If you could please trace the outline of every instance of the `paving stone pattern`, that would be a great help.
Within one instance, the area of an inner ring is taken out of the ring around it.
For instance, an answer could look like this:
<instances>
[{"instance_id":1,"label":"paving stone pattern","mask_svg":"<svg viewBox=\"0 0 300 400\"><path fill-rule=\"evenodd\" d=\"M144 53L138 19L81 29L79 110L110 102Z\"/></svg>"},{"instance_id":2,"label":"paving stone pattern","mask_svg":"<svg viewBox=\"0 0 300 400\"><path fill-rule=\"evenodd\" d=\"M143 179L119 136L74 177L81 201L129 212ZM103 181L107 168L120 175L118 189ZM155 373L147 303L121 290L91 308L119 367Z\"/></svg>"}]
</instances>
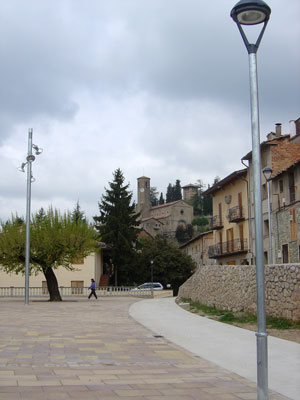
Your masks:
<instances>
[{"instance_id":1,"label":"paving stone pattern","mask_svg":"<svg viewBox=\"0 0 300 400\"><path fill-rule=\"evenodd\" d=\"M72 399L89 400L99 399L104 400L128 399L163 400L249 400L256 399L256 385L239 376L221 368L184 350L162 338L155 338L152 333L132 319L128 314L129 306L137 299L118 298L92 300L66 301L59 303L32 301L27 307L22 300L0 300L0 400L68 400ZM284 400L288 398L271 392L269 400Z\"/></svg>"}]
</instances>

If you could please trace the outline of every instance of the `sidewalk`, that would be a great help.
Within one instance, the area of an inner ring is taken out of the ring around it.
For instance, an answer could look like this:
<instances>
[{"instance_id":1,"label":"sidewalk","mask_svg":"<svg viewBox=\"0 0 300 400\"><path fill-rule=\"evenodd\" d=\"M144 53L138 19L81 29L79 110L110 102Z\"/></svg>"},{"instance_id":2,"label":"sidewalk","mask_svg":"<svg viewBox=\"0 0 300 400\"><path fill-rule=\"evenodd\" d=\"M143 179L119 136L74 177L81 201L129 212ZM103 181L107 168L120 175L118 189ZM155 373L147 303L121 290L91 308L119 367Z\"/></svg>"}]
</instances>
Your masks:
<instances>
[{"instance_id":1,"label":"sidewalk","mask_svg":"<svg viewBox=\"0 0 300 400\"><path fill-rule=\"evenodd\" d=\"M164 338L155 338L153 333L134 320L129 315L129 308L149 309L149 301L154 305L156 302L171 303L168 299L143 301L131 298L101 298L97 300L78 300L55 303L40 301L32 302L26 307L23 300L0 300L0 400L69 400L73 399L88 400L217 400L247 400L256 399L256 386L252 382L209 361L198 357ZM287 397L272 392L269 400L287 400Z\"/></svg>"},{"instance_id":2,"label":"sidewalk","mask_svg":"<svg viewBox=\"0 0 300 400\"><path fill-rule=\"evenodd\" d=\"M197 355L252 381L256 382L256 337L254 332L232 326L195 315L184 310L177 305L174 298L169 299L149 300L133 304L130 309L131 316L148 328L162 335L172 342ZM269 336L268 342L269 388L293 399L300 399L300 344Z\"/></svg>"}]
</instances>

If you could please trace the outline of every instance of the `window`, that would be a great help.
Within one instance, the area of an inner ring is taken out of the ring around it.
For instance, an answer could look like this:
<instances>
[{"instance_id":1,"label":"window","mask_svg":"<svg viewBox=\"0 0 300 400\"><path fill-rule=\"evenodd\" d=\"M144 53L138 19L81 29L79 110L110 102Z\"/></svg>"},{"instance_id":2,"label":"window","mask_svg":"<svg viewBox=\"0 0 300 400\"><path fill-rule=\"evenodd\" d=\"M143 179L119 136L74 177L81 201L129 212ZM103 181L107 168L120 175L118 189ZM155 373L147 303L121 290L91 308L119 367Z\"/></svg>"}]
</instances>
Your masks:
<instances>
[{"instance_id":1,"label":"window","mask_svg":"<svg viewBox=\"0 0 300 400\"><path fill-rule=\"evenodd\" d=\"M296 213L296 208L294 207L290 209L289 219L290 221L290 237L291 241L293 241L297 240L297 230Z\"/></svg>"},{"instance_id":2,"label":"window","mask_svg":"<svg viewBox=\"0 0 300 400\"><path fill-rule=\"evenodd\" d=\"M84 281L71 281L72 294L83 294L83 291Z\"/></svg>"},{"instance_id":3,"label":"window","mask_svg":"<svg viewBox=\"0 0 300 400\"><path fill-rule=\"evenodd\" d=\"M48 294L48 290L47 283L46 281L42 281L42 294Z\"/></svg>"},{"instance_id":4,"label":"window","mask_svg":"<svg viewBox=\"0 0 300 400\"><path fill-rule=\"evenodd\" d=\"M280 193L283 193L283 181L281 178L279 181L279 189Z\"/></svg>"},{"instance_id":5,"label":"window","mask_svg":"<svg viewBox=\"0 0 300 400\"><path fill-rule=\"evenodd\" d=\"M267 186L268 185L264 184L262 186L262 200L268 199L267 198Z\"/></svg>"},{"instance_id":6,"label":"window","mask_svg":"<svg viewBox=\"0 0 300 400\"><path fill-rule=\"evenodd\" d=\"M295 187L294 178L294 174L293 172L288 174L289 188L290 202L294 202L295 200Z\"/></svg>"},{"instance_id":7,"label":"window","mask_svg":"<svg viewBox=\"0 0 300 400\"><path fill-rule=\"evenodd\" d=\"M84 264L84 258L82 256L78 256L74 261L73 259L73 264Z\"/></svg>"},{"instance_id":8,"label":"window","mask_svg":"<svg viewBox=\"0 0 300 400\"><path fill-rule=\"evenodd\" d=\"M184 210L182 210L179 212L183 215L184 214Z\"/></svg>"},{"instance_id":9,"label":"window","mask_svg":"<svg viewBox=\"0 0 300 400\"><path fill-rule=\"evenodd\" d=\"M283 246L282 244L282 262L284 263L288 263L289 257L288 244L284 244Z\"/></svg>"},{"instance_id":10,"label":"window","mask_svg":"<svg viewBox=\"0 0 300 400\"><path fill-rule=\"evenodd\" d=\"M269 236L269 220L267 219L268 220L264 220L264 236Z\"/></svg>"}]
</instances>

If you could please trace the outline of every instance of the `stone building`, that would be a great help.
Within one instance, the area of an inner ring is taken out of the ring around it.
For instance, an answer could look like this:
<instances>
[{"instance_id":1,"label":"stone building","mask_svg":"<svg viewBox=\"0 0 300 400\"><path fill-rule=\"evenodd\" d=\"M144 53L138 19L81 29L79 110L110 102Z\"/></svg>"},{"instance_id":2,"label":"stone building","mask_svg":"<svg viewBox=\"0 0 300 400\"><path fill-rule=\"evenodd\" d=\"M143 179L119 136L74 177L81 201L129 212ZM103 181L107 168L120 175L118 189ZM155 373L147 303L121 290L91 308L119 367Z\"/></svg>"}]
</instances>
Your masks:
<instances>
[{"instance_id":1,"label":"stone building","mask_svg":"<svg viewBox=\"0 0 300 400\"><path fill-rule=\"evenodd\" d=\"M140 224L141 228L148 232L153 236L155 236L159 234L166 237L174 237L178 226L180 225L185 226L192 223L193 215L193 207L184 200L180 200L152 207L150 200L150 178L143 176L137 179L138 185L138 197L136 209L140 214Z\"/></svg>"},{"instance_id":2,"label":"stone building","mask_svg":"<svg viewBox=\"0 0 300 400\"><path fill-rule=\"evenodd\" d=\"M198 267L202 265L210 265L216 263L213 259L209 257L208 250L211 245L213 245L213 231L208 231L206 232L197 234L194 238L191 239L187 242L183 244L179 247L186 255L190 255Z\"/></svg>"},{"instance_id":3,"label":"stone building","mask_svg":"<svg viewBox=\"0 0 300 400\"><path fill-rule=\"evenodd\" d=\"M281 128L281 124L276 124L275 132L272 132L267 135L267 141L262 142L260 146L261 152L261 168L262 200L264 247L264 261L266 265L270 259L269 248L269 235L271 234L272 246L272 250L273 262L282 263L299 262L299 243L300 213L299 209L300 195L300 181L299 172L300 150L300 124L299 119L295 121L291 121L291 134L282 135ZM252 163L252 151L242 158L242 161L248 161L249 200L251 240L250 245L255 252L254 243L254 199L252 177L253 172ZM272 169L272 177L270 183L271 227L271 233L269 231L268 205L267 184L262 172L265 167Z\"/></svg>"}]
</instances>

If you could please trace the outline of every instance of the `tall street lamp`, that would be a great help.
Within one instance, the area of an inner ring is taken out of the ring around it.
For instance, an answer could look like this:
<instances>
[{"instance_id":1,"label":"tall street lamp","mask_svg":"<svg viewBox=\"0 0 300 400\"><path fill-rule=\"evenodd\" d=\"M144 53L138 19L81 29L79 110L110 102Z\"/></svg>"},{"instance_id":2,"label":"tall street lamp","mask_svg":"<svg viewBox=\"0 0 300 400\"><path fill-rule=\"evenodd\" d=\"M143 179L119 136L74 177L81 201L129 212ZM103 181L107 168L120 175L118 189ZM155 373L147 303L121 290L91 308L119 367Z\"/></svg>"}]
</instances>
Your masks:
<instances>
[{"instance_id":1,"label":"tall street lamp","mask_svg":"<svg viewBox=\"0 0 300 400\"><path fill-rule=\"evenodd\" d=\"M150 261L151 267L151 296L153 299L153 267L154 261L152 260Z\"/></svg>"},{"instance_id":2,"label":"tall street lamp","mask_svg":"<svg viewBox=\"0 0 300 400\"><path fill-rule=\"evenodd\" d=\"M266 180L267 184L268 207L268 216L269 236L269 264L273 264L273 260L272 241L272 230L271 211L271 207L270 188L270 184L272 173L272 169L268 167L267 167L263 169L263 174Z\"/></svg>"},{"instance_id":3,"label":"tall street lamp","mask_svg":"<svg viewBox=\"0 0 300 400\"><path fill-rule=\"evenodd\" d=\"M262 212L261 179L260 131L259 122L258 90L257 73L257 63L256 54L271 13L271 9L265 2L260 0L254 1L240 0L233 8L230 15L236 23L240 32L249 55L250 88L251 108L252 151L253 179L254 204L255 240L256 262L256 277L257 299L258 333L256 333L257 341L257 388L258 400L268 400L268 370L267 341L266 324L264 282L264 268ZM241 25L252 26L250 25L264 24L255 44L250 44Z\"/></svg>"},{"instance_id":4,"label":"tall street lamp","mask_svg":"<svg viewBox=\"0 0 300 400\"><path fill-rule=\"evenodd\" d=\"M32 129L29 129L28 134L28 153L26 158L26 162L22 164L20 168L18 168L21 172L25 172L25 167L27 164L27 185L26 208L26 228L25 251L25 305L29 305L29 274L30 252L30 223L31 201L31 183L35 181L34 177L32 175L32 163L35 159L35 157L32 153L32 149L34 149L36 155L41 154L43 150L36 145L32 143Z\"/></svg>"}]
</instances>

